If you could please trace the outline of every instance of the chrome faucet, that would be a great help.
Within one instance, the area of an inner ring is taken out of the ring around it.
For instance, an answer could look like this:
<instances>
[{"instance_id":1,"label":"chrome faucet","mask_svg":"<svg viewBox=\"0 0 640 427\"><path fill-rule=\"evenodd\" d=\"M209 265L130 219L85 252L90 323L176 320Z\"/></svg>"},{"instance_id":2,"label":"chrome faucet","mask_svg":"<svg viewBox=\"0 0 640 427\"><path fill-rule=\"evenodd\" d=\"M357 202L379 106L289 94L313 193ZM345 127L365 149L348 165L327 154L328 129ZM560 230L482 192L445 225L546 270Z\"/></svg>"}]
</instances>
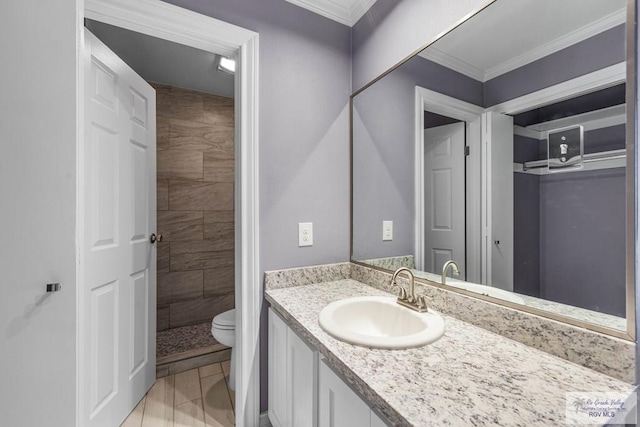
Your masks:
<instances>
[{"instance_id":1,"label":"chrome faucet","mask_svg":"<svg viewBox=\"0 0 640 427\"><path fill-rule=\"evenodd\" d=\"M453 275L457 276L460 274L459 269L456 263L452 260L450 260L444 264L442 272L442 278L441 282L442 284L446 284L446 279L448 270L451 266L453 273Z\"/></svg>"},{"instance_id":2,"label":"chrome faucet","mask_svg":"<svg viewBox=\"0 0 640 427\"><path fill-rule=\"evenodd\" d=\"M398 286L400 290L397 302L406 307L419 312L423 312L427 311L426 299L426 295L420 295L416 297L415 292L415 285L414 281L415 279L414 275L410 269L402 266L395 271L392 277L392 286ZM409 288L408 292L402 287L397 284L397 277L401 272L406 272L409 279Z\"/></svg>"}]
</instances>

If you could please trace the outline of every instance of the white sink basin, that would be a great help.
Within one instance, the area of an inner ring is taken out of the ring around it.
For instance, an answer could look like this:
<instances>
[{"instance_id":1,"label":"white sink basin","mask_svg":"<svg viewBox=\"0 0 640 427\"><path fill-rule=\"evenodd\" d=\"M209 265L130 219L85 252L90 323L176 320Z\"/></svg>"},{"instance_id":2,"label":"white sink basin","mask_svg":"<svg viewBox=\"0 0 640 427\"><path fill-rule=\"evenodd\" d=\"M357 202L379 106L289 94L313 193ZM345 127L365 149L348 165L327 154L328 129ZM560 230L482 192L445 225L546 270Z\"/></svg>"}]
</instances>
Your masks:
<instances>
[{"instance_id":1,"label":"white sink basin","mask_svg":"<svg viewBox=\"0 0 640 427\"><path fill-rule=\"evenodd\" d=\"M329 304L320 311L319 318L320 326L328 333L336 338L349 343L370 348L391 349L403 349L421 346L435 342L444 335L445 327L444 321L439 314L430 309L424 313L419 313L398 304L395 297L373 296L366 296L343 299Z\"/></svg>"}]
</instances>

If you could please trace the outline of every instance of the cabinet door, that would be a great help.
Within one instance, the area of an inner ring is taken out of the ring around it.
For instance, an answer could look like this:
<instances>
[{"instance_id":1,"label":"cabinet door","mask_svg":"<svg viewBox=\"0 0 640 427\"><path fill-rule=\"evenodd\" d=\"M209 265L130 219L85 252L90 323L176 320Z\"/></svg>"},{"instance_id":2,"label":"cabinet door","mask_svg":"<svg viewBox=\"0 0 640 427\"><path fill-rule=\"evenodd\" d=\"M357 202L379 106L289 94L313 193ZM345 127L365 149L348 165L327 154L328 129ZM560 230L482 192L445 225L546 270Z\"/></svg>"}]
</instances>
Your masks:
<instances>
[{"instance_id":1,"label":"cabinet door","mask_svg":"<svg viewBox=\"0 0 640 427\"><path fill-rule=\"evenodd\" d=\"M287 401L290 406L288 409L287 414L291 427L317 427L317 352L313 351L291 328L288 328L287 343Z\"/></svg>"},{"instance_id":2,"label":"cabinet door","mask_svg":"<svg viewBox=\"0 0 640 427\"><path fill-rule=\"evenodd\" d=\"M288 327L280 317L271 309L269 309L268 346L268 379L269 383L268 390L268 417L274 427L286 427L290 425L287 415L287 357L287 333Z\"/></svg>"},{"instance_id":3,"label":"cabinet door","mask_svg":"<svg viewBox=\"0 0 640 427\"><path fill-rule=\"evenodd\" d=\"M372 410L371 413L371 421L370 426L373 427L387 427L388 425L387 423L383 421L383 419Z\"/></svg>"},{"instance_id":4,"label":"cabinet door","mask_svg":"<svg viewBox=\"0 0 640 427\"><path fill-rule=\"evenodd\" d=\"M323 359L319 365L319 412L318 416L319 420L319 427L344 427L369 426L371 422L371 411L368 405L345 383L329 368Z\"/></svg>"}]
</instances>

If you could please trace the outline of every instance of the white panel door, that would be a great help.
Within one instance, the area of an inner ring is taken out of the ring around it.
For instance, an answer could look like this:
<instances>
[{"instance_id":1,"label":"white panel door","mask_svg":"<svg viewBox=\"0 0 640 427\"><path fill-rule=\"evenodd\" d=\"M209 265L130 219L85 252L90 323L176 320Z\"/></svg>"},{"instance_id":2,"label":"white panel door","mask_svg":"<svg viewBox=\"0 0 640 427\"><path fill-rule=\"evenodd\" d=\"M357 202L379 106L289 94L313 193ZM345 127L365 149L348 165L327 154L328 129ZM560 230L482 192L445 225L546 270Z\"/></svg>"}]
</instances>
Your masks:
<instances>
[{"instance_id":1,"label":"white panel door","mask_svg":"<svg viewBox=\"0 0 640 427\"><path fill-rule=\"evenodd\" d=\"M80 338L81 360L81 425L113 427L120 424L155 381L155 350L156 250L150 242L150 235L156 228L156 169L155 91L91 33L85 29L85 41L83 51L85 90L85 140L81 149L83 181L82 207L85 233L82 248L81 333Z\"/></svg>"},{"instance_id":2,"label":"white panel door","mask_svg":"<svg viewBox=\"0 0 640 427\"><path fill-rule=\"evenodd\" d=\"M424 226L425 234L424 269L429 272L440 273L445 263L450 260L456 261L460 268L461 278L465 277L465 158L464 150L465 144L465 123L461 122L427 129L424 132L424 156L425 222Z\"/></svg>"},{"instance_id":3,"label":"white panel door","mask_svg":"<svg viewBox=\"0 0 640 427\"><path fill-rule=\"evenodd\" d=\"M484 166L487 176L483 178L486 193L485 216L487 222L484 235L483 250L486 254L485 268L486 276L482 283L513 292L513 232L514 216L513 151L513 117L502 114L490 112L485 114L484 122L485 126L484 157L486 162Z\"/></svg>"}]
</instances>

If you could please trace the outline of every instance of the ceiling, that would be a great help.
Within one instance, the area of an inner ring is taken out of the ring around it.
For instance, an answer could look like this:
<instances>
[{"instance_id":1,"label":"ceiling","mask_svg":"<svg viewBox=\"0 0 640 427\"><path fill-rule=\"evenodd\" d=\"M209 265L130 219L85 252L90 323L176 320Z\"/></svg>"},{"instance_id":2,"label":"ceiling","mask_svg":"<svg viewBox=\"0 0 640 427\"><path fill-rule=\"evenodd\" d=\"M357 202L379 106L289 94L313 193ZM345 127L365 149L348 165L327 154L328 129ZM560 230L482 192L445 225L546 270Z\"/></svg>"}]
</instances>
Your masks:
<instances>
[{"instance_id":1,"label":"ceiling","mask_svg":"<svg viewBox=\"0 0 640 427\"><path fill-rule=\"evenodd\" d=\"M343 24L352 27L373 5L378 0L286 0L286 1Z\"/></svg>"},{"instance_id":2,"label":"ceiling","mask_svg":"<svg viewBox=\"0 0 640 427\"><path fill-rule=\"evenodd\" d=\"M424 50L420 55L424 57L482 82L486 81L527 64L625 22L626 14L626 0L502 0L493 4Z\"/></svg>"},{"instance_id":3,"label":"ceiling","mask_svg":"<svg viewBox=\"0 0 640 427\"><path fill-rule=\"evenodd\" d=\"M110 25L100 22L87 19L86 26L94 34L145 80L217 95L234 98L234 75L217 70L218 58L216 54Z\"/></svg>"}]
</instances>

